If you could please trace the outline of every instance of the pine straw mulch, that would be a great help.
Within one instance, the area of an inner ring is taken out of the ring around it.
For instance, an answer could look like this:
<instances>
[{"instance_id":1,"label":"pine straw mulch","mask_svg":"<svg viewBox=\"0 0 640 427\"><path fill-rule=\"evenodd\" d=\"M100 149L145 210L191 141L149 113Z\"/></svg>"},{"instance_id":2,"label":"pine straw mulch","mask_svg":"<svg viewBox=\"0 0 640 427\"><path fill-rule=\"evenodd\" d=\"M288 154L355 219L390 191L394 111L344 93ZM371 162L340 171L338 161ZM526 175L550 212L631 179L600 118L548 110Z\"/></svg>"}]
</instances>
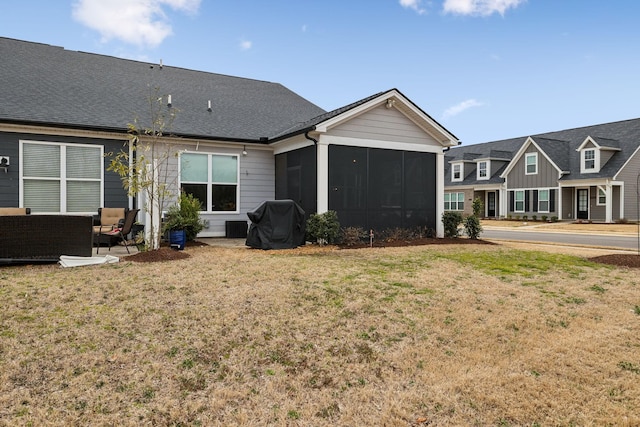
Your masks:
<instances>
[{"instance_id":1,"label":"pine straw mulch","mask_svg":"<svg viewBox=\"0 0 640 427\"><path fill-rule=\"evenodd\" d=\"M432 245L493 245L497 243L479 239L455 238L422 238L420 239L406 240L398 239L394 240L374 241L372 245L364 243L356 245L339 245L338 248L343 249L359 249L372 247L375 248ZM188 252L172 249L168 246L164 245L159 250L142 252L132 255L126 257L127 260L138 262L158 262L184 259L190 256ZM640 268L640 255L633 253L614 253L587 258L590 261L603 264L632 268ZM196 240L192 241L186 242L186 247L196 247L207 246L207 244Z\"/></svg>"}]
</instances>

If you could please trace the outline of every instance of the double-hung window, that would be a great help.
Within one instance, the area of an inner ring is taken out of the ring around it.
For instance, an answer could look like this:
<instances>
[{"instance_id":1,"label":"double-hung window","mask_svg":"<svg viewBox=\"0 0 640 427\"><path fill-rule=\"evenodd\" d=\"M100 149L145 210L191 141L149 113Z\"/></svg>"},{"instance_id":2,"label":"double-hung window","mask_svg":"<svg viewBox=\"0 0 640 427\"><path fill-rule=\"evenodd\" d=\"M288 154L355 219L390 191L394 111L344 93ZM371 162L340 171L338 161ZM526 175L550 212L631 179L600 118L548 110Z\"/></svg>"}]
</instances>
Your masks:
<instances>
[{"instance_id":1,"label":"double-hung window","mask_svg":"<svg viewBox=\"0 0 640 427\"><path fill-rule=\"evenodd\" d=\"M539 190L538 193L538 212L544 213L548 213L549 211L549 195L550 193L548 189L544 189L546 190Z\"/></svg>"},{"instance_id":2,"label":"double-hung window","mask_svg":"<svg viewBox=\"0 0 640 427\"><path fill-rule=\"evenodd\" d=\"M488 162L486 161L482 161L478 162L478 167L477 172L478 170L477 179L480 180L485 180L489 178L488 173Z\"/></svg>"},{"instance_id":3,"label":"double-hung window","mask_svg":"<svg viewBox=\"0 0 640 427\"><path fill-rule=\"evenodd\" d=\"M460 211L464 210L464 195L463 191L458 193L444 193L444 210L460 210Z\"/></svg>"},{"instance_id":4,"label":"double-hung window","mask_svg":"<svg viewBox=\"0 0 640 427\"><path fill-rule=\"evenodd\" d=\"M516 190L515 193L515 202L514 211L517 212L524 212L525 210L525 191L523 190Z\"/></svg>"},{"instance_id":5,"label":"double-hung window","mask_svg":"<svg viewBox=\"0 0 640 427\"><path fill-rule=\"evenodd\" d=\"M538 157L537 153L529 153L525 154L525 168L526 166L525 173L527 175L534 175L538 173Z\"/></svg>"},{"instance_id":6,"label":"double-hung window","mask_svg":"<svg viewBox=\"0 0 640 427\"><path fill-rule=\"evenodd\" d=\"M462 164L458 163L456 164L452 164L452 181L454 182L458 181L462 181Z\"/></svg>"},{"instance_id":7,"label":"double-hung window","mask_svg":"<svg viewBox=\"0 0 640 427\"><path fill-rule=\"evenodd\" d=\"M584 157L584 161L583 165L584 167L584 171L594 171L595 169L595 161L596 157L595 153L595 149L588 149L583 152Z\"/></svg>"},{"instance_id":8,"label":"double-hung window","mask_svg":"<svg viewBox=\"0 0 640 427\"><path fill-rule=\"evenodd\" d=\"M191 194L201 202L201 210L211 212L237 212L239 196L238 156L234 155L193 153L183 153L180 158L180 176L181 188L186 194Z\"/></svg>"},{"instance_id":9,"label":"double-hung window","mask_svg":"<svg viewBox=\"0 0 640 427\"><path fill-rule=\"evenodd\" d=\"M103 203L103 146L97 145L27 141L21 141L20 190L22 205L31 209L32 213L95 213Z\"/></svg>"}]
</instances>

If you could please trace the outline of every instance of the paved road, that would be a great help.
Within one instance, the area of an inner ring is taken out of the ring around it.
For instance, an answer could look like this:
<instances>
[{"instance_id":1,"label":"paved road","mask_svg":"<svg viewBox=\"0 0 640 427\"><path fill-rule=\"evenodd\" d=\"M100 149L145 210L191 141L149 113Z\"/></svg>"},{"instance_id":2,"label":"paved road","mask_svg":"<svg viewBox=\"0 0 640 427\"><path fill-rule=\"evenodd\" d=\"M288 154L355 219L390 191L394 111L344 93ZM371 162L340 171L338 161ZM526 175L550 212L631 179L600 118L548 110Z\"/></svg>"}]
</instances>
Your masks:
<instances>
[{"instance_id":1,"label":"paved road","mask_svg":"<svg viewBox=\"0 0 640 427\"><path fill-rule=\"evenodd\" d=\"M550 243L576 245L583 245L632 250L638 250L638 237L629 235L580 234L576 233L552 232L547 232L535 230L524 231L520 230L502 229L486 228L481 234L481 238L501 240L526 241L545 242Z\"/></svg>"}]
</instances>

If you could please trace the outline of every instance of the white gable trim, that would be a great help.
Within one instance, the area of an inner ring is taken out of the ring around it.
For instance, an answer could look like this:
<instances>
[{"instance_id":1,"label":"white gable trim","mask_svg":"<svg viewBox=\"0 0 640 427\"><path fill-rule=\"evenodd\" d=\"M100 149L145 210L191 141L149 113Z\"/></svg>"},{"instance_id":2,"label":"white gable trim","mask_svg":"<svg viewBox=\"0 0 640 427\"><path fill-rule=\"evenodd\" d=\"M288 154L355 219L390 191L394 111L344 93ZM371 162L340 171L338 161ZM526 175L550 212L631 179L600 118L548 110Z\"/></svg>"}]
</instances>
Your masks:
<instances>
[{"instance_id":1,"label":"white gable trim","mask_svg":"<svg viewBox=\"0 0 640 427\"><path fill-rule=\"evenodd\" d=\"M640 146L638 146L635 150L632 155L631 154L625 162L613 176L613 180L617 180L619 175L635 157L638 153L640 150Z\"/></svg>"},{"instance_id":2,"label":"white gable trim","mask_svg":"<svg viewBox=\"0 0 640 427\"><path fill-rule=\"evenodd\" d=\"M383 94L343 113L319 123L315 127L315 131L321 134L328 132L331 129L351 119L380 106L387 108L394 108L402 113L425 132L438 142L443 147L459 146L459 140L434 120L417 107L408 99L398 91L394 89Z\"/></svg>"},{"instance_id":3,"label":"white gable trim","mask_svg":"<svg viewBox=\"0 0 640 427\"><path fill-rule=\"evenodd\" d=\"M357 147L376 148L430 153L442 154L442 148L434 145L429 145L415 144L403 142L397 142L381 140L342 137L344 136L324 135L325 134L319 136L319 140L324 144L352 146Z\"/></svg>"},{"instance_id":4,"label":"white gable trim","mask_svg":"<svg viewBox=\"0 0 640 427\"><path fill-rule=\"evenodd\" d=\"M540 147L535 141L532 137L528 137L521 147L507 166L503 172L500 177L506 179L507 176L515 166L522 156L523 157L527 149L532 144L538 151L558 172L558 177L562 176L563 172L549 157Z\"/></svg>"}]
</instances>

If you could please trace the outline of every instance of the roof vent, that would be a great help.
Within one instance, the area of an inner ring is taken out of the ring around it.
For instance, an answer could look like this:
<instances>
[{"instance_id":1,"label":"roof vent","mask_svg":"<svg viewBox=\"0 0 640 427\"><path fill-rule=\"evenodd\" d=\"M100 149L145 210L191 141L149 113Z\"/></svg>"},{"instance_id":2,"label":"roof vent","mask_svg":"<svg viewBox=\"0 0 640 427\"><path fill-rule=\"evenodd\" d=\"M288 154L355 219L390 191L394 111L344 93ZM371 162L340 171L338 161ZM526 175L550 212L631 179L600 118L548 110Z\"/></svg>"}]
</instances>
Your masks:
<instances>
[{"instance_id":1,"label":"roof vent","mask_svg":"<svg viewBox=\"0 0 640 427\"><path fill-rule=\"evenodd\" d=\"M163 67L163 63L162 59L160 59L159 64L160 69L164 68Z\"/></svg>"},{"instance_id":2,"label":"roof vent","mask_svg":"<svg viewBox=\"0 0 640 427\"><path fill-rule=\"evenodd\" d=\"M212 111L212 107L211 100L208 100L207 109L207 111L211 112Z\"/></svg>"},{"instance_id":3,"label":"roof vent","mask_svg":"<svg viewBox=\"0 0 640 427\"><path fill-rule=\"evenodd\" d=\"M167 106L170 107L172 106L172 96L170 93L167 98Z\"/></svg>"}]
</instances>

